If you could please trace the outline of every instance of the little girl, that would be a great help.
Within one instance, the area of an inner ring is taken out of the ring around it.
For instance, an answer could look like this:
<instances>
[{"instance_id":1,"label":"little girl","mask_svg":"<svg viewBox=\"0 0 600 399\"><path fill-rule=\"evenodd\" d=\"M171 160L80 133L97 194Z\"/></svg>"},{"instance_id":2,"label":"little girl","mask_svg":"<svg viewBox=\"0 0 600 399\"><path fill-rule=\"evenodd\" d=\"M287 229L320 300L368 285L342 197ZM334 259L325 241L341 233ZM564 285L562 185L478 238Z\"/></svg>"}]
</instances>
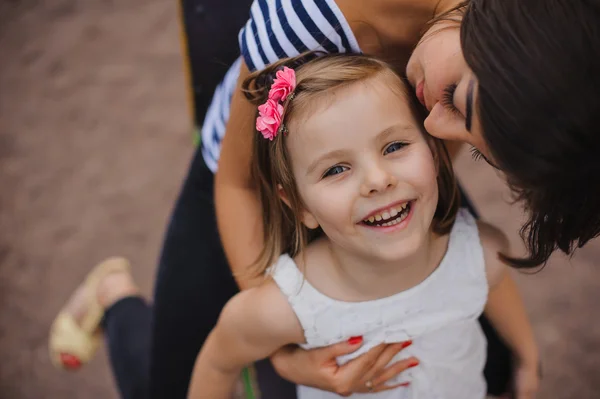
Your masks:
<instances>
[{"instance_id":1,"label":"little girl","mask_svg":"<svg viewBox=\"0 0 600 399\"><path fill-rule=\"evenodd\" d=\"M507 241L500 232L458 209L457 192L451 166L443 144L423 132L422 120L404 84L388 65L372 57L343 55L318 57L302 56L280 62L250 77L243 87L248 98L258 104L254 170L260 186L265 244L255 270L266 276L262 286L242 292L230 300L197 358L189 398L229 399L238 373L245 365L266 357L286 344L298 344L304 348L324 347L347 339L361 348L354 353L337 358L340 365L382 343L401 343L407 348L393 359L387 359L390 364L410 357L412 366L390 385L382 385L383 375L365 375L361 389L369 398L482 399L487 395L483 374L486 342L477 320L483 310L517 356L516 398L532 398L538 385L538 355L531 328L515 286L505 267ZM299 385L298 399L334 399L339 395ZM361 392L350 397L364 397Z\"/></svg>"}]
</instances>

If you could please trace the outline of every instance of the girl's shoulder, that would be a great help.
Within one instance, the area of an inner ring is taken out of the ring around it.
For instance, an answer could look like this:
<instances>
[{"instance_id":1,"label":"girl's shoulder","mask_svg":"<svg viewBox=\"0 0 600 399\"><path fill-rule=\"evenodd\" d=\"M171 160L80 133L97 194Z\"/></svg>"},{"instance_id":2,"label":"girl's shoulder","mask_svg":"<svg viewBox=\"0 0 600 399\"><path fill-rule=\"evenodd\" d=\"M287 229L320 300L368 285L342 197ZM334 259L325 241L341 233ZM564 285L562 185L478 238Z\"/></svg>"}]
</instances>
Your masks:
<instances>
[{"instance_id":1,"label":"girl's shoulder","mask_svg":"<svg viewBox=\"0 0 600 399\"><path fill-rule=\"evenodd\" d=\"M273 280L268 278L259 286L240 292L227 303L221 314L219 323L231 331L244 331L245 336L250 339L268 334L271 339L281 344L281 346L291 343L302 343L304 338L303 331L296 317L295 313L278 287Z\"/></svg>"},{"instance_id":2,"label":"girl's shoulder","mask_svg":"<svg viewBox=\"0 0 600 399\"><path fill-rule=\"evenodd\" d=\"M331 284L330 277L328 272L333 265L328 247L328 239L325 237L321 237L307 245L301 252L292 257L287 254L281 255L269 270L269 275L276 283L284 294L288 297L296 297L311 296L320 289L325 289Z\"/></svg>"},{"instance_id":3,"label":"girl's shoulder","mask_svg":"<svg viewBox=\"0 0 600 399\"><path fill-rule=\"evenodd\" d=\"M450 235L454 234L463 238L466 234L470 239L474 235L478 236L481 246L485 252L495 252L493 253L508 251L509 247L509 242L506 235L499 229L487 222L475 218L467 208L460 208L458 212L452 229Z\"/></svg>"},{"instance_id":4,"label":"girl's shoulder","mask_svg":"<svg viewBox=\"0 0 600 399\"><path fill-rule=\"evenodd\" d=\"M466 270L471 270L477 278L485 278L489 287L493 286L502 275L506 268L502 255L511 256L509 242L505 234L495 226L477 219L465 208L461 208L456 215L456 219L450 233L448 248L444 259L446 264L461 265L457 270L462 273Z\"/></svg>"},{"instance_id":5,"label":"girl's shoulder","mask_svg":"<svg viewBox=\"0 0 600 399\"><path fill-rule=\"evenodd\" d=\"M304 275L310 275L310 278L318 280L324 277L319 272L325 271L328 267L332 265L331 253L329 247L329 240L326 236L322 236L308 244L302 251L302 252L293 257L294 262Z\"/></svg>"}]
</instances>

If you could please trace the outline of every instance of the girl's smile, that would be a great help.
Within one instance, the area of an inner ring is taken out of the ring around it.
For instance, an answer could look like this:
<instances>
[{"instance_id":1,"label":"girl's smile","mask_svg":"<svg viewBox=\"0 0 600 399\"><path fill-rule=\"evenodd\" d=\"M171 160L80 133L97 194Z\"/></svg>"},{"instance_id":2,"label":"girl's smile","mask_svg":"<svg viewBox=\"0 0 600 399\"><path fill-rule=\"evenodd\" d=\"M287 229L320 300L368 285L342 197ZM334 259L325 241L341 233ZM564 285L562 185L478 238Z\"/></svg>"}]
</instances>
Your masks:
<instances>
[{"instance_id":1,"label":"girl's smile","mask_svg":"<svg viewBox=\"0 0 600 399\"><path fill-rule=\"evenodd\" d=\"M427 139L413 113L409 97L398 89L392 89L384 77L378 76L357 84L340 88L315 102L315 107L291 120L287 142L293 171L304 207L303 222L310 228L321 227L334 246L342 250L381 260L397 261L413 255L423 247L430 237L432 222L438 200L437 171Z\"/></svg>"},{"instance_id":2,"label":"girl's smile","mask_svg":"<svg viewBox=\"0 0 600 399\"><path fill-rule=\"evenodd\" d=\"M388 233L398 231L406 228L409 222L416 200L408 201L403 200L384 208L373 212L361 222L359 224L374 231Z\"/></svg>"}]
</instances>

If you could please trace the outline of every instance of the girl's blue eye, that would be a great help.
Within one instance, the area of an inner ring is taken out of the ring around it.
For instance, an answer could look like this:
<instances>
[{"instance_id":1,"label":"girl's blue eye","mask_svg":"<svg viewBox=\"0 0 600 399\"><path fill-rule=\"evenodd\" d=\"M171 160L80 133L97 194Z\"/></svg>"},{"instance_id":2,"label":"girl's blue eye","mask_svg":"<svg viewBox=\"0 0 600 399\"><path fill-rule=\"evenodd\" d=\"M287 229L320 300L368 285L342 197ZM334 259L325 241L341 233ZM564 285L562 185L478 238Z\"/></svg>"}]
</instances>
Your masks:
<instances>
[{"instance_id":1,"label":"girl's blue eye","mask_svg":"<svg viewBox=\"0 0 600 399\"><path fill-rule=\"evenodd\" d=\"M323 176L324 178L342 173L348 169L347 167L339 165L337 165L329 169L325 172Z\"/></svg>"},{"instance_id":2,"label":"girl's blue eye","mask_svg":"<svg viewBox=\"0 0 600 399\"><path fill-rule=\"evenodd\" d=\"M394 142L387 146L384 151L384 155L386 155L397 151L406 146L406 143L400 142Z\"/></svg>"}]
</instances>

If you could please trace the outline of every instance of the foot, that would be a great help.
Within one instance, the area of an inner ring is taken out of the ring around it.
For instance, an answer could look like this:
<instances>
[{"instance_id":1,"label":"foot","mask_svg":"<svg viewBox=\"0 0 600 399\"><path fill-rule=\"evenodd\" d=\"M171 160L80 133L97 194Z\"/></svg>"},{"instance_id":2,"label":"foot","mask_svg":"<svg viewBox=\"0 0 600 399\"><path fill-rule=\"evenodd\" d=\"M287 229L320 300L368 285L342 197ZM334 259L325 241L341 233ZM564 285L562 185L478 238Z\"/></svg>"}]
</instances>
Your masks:
<instances>
[{"instance_id":1,"label":"foot","mask_svg":"<svg viewBox=\"0 0 600 399\"><path fill-rule=\"evenodd\" d=\"M64 309L68 314L72 315L76 323L80 324L85 317L90 305L90 295L95 295L95 298L103 309L107 309L117 302L121 299L132 296L141 296L140 291L135 283L131 274L125 271L117 271L104 276L97 286L96 292L90 292L90 287L83 282L75 291L66 304ZM77 357L67 353L60 353L61 362L69 369L76 369L80 367L82 363Z\"/></svg>"}]
</instances>

